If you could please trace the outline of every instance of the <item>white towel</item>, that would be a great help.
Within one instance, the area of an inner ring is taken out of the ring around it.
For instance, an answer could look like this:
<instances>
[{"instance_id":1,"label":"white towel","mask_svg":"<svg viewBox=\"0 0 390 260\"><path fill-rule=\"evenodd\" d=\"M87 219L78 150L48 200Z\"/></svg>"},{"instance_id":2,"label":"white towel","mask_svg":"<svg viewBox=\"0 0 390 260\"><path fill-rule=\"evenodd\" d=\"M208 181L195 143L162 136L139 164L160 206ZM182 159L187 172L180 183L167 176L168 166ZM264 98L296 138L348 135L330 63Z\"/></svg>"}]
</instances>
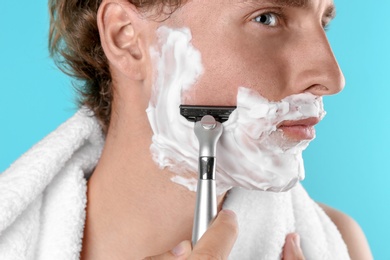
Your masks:
<instances>
[{"instance_id":1,"label":"white towel","mask_svg":"<svg viewBox=\"0 0 390 260\"><path fill-rule=\"evenodd\" d=\"M96 164L103 146L103 139L97 122L87 110L82 110L26 153L7 170L0 175L0 259L40 259L61 260L78 259L81 248L82 237L85 218L86 194L86 183L84 175L90 173Z\"/></svg>"},{"instance_id":2,"label":"white towel","mask_svg":"<svg viewBox=\"0 0 390 260\"><path fill-rule=\"evenodd\" d=\"M17 259L62 260L79 259L82 243L82 238L85 219L86 195L86 179L95 166L99 158L104 142L98 122L87 109L83 109L25 154L0 176L0 259L12 260ZM281 252L286 234L293 231L298 232L301 236L302 246L306 259L335 259L340 260L349 259L346 247L337 229L321 209L311 200L300 184L299 185L291 191L284 193L274 193L244 190L236 188L229 192L224 207L232 209L237 213L240 227L239 237L231 255L230 259L280 259Z\"/></svg>"},{"instance_id":3,"label":"white towel","mask_svg":"<svg viewBox=\"0 0 390 260\"><path fill-rule=\"evenodd\" d=\"M302 250L307 260L339 260L350 259L347 250L346 246L337 228L325 213L308 195L300 183L289 192L277 193L258 191L250 191L239 188L234 188L230 191L223 206L236 212L239 223L239 235L235 245L230 255L230 259L261 259L268 260L281 259L282 250L287 233L296 232L301 236L301 244Z\"/></svg>"}]
</instances>

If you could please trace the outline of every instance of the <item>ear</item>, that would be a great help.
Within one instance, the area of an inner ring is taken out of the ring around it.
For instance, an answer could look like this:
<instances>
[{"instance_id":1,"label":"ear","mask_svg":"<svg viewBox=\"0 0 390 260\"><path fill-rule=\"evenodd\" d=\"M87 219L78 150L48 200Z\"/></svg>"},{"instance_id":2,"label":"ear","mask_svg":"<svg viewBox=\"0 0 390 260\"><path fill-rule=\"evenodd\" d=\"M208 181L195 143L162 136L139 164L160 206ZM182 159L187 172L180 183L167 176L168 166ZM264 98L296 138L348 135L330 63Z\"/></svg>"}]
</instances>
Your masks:
<instances>
[{"instance_id":1,"label":"ear","mask_svg":"<svg viewBox=\"0 0 390 260\"><path fill-rule=\"evenodd\" d=\"M103 1L99 8L97 20L102 47L109 61L110 65L114 67L127 77L136 80L142 80L145 76L145 70L146 46L141 45L146 41L141 40L142 35L140 34L142 21L135 7L128 3L122 3L107 1Z\"/></svg>"}]
</instances>

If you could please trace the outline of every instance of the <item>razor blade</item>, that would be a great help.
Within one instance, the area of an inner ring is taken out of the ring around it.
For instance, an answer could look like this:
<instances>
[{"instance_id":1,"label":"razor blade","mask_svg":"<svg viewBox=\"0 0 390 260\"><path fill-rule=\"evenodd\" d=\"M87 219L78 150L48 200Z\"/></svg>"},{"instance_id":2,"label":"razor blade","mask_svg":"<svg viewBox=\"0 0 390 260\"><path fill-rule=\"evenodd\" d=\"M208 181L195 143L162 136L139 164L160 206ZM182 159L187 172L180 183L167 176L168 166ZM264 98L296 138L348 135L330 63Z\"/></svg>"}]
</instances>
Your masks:
<instances>
[{"instance_id":1,"label":"razor blade","mask_svg":"<svg viewBox=\"0 0 390 260\"><path fill-rule=\"evenodd\" d=\"M207 106L187 105L180 105L180 114L186 118L187 120L192 122L196 122L200 121L203 117L204 116L209 115L214 117L216 121L222 123L228 120L230 115L236 108L235 106Z\"/></svg>"}]
</instances>

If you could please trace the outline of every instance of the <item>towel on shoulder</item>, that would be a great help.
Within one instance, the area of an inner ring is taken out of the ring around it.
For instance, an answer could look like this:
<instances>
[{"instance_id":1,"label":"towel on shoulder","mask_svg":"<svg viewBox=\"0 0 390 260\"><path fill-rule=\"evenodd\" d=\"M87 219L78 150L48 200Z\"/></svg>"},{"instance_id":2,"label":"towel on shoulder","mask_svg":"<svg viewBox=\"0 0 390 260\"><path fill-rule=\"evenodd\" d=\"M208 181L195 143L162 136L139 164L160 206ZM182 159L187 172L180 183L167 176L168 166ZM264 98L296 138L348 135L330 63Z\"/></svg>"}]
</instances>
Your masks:
<instances>
[{"instance_id":1,"label":"towel on shoulder","mask_svg":"<svg viewBox=\"0 0 390 260\"><path fill-rule=\"evenodd\" d=\"M86 180L98 162L104 143L104 138L97 120L89 110L82 108L70 119L32 148L0 175L0 259L12 260L17 259L62 260L79 259L80 255L86 211ZM229 259L258 259L271 260L280 259L285 237L289 232L298 232L301 237L301 245L306 259L333 260L349 259L347 249L336 227L322 210L308 195L300 183L289 192L279 193L246 190L234 187L228 194L223 207L235 210L238 218L240 231L238 239Z\"/></svg>"}]
</instances>

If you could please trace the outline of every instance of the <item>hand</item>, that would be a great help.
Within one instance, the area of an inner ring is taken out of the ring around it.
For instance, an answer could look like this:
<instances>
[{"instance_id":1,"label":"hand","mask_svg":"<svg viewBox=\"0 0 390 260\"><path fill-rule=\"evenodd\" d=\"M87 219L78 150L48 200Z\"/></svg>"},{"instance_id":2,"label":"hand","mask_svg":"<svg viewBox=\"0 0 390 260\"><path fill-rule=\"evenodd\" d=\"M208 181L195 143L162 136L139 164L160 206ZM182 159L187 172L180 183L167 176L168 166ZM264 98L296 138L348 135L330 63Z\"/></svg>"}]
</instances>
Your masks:
<instances>
[{"instance_id":1,"label":"hand","mask_svg":"<svg viewBox=\"0 0 390 260\"><path fill-rule=\"evenodd\" d=\"M144 260L168 260L172 259L181 260L188 259L192 260L209 259L227 259L234 244L237 238L238 232L238 225L235 213L229 210L221 210L218 215L210 227L197 243L193 250L192 249L190 241L184 241L182 242L169 252L156 256L147 258Z\"/></svg>"},{"instance_id":2,"label":"hand","mask_svg":"<svg viewBox=\"0 0 390 260\"><path fill-rule=\"evenodd\" d=\"M302 251L300 247L300 239L299 235L295 233L291 233L286 236L285 245L284 244L283 255L283 260L303 260L305 259Z\"/></svg>"},{"instance_id":3,"label":"hand","mask_svg":"<svg viewBox=\"0 0 390 260\"><path fill-rule=\"evenodd\" d=\"M218 215L216 219L211 226L198 242L192 252L191 241L184 241L170 251L164 254L144 259L145 260L169 260L173 259L180 260L191 259L189 260L208 259L227 259L237 237L238 233L238 227L235 214L231 211L223 210ZM283 253L283 260L305 260L300 246L300 239L299 235L295 233L290 233L286 237Z\"/></svg>"}]
</instances>

